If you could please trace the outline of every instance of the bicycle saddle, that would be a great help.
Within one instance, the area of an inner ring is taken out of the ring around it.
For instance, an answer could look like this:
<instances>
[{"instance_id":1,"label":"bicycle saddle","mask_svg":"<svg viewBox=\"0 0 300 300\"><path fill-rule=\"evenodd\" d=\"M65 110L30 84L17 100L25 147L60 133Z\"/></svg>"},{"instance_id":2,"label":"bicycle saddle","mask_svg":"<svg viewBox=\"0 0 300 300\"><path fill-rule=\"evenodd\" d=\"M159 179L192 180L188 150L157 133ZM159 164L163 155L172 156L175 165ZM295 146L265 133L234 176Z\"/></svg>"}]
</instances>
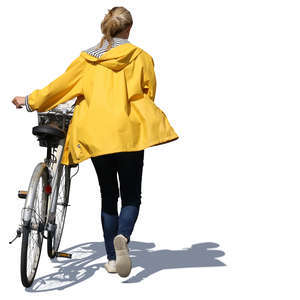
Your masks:
<instances>
[{"instance_id":1,"label":"bicycle saddle","mask_svg":"<svg viewBox=\"0 0 300 300\"><path fill-rule=\"evenodd\" d=\"M48 125L41 125L33 127L32 133L35 135L39 136L40 135L45 135L54 136L60 138L64 138L65 136L65 132L61 129L60 128Z\"/></svg>"},{"instance_id":2,"label":"bicycle saddle","mask_svg":"<svg viewBox=\"0 0 300 300\"><path fill-rule=\"evenodd\" d=\"M33 127L32 132L33 134L37 136L41 146L47 147L48 146L53 146L57 145L59 139L65 138L66 134L65 131L56 126L51 124L52 125L40 125Z\"/></svg>"}]
</instances>

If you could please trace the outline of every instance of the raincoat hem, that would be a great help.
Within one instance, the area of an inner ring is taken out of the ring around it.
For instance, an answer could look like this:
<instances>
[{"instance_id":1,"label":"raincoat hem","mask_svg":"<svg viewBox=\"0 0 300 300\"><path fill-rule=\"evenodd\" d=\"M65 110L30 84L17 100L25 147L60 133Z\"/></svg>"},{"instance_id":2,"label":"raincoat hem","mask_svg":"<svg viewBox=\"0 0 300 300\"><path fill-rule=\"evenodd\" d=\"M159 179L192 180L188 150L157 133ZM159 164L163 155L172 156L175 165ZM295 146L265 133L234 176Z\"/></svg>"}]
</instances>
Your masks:
<instances>
[{"instance_id":1,"label":"raincoat hem","mask_svg":"<svg viewBox=\"0 0 300 300\"><path fill-rule=\"evenodd\" d=\"M81 158L76 160L72 159L73 160L72 164L69 160L68 164L61 162L61 164L66 165L83 163L82 162L92 157L98 156L106 154L116 153L121 152L127 152L138 151L155 146L168 143L176 140L180 137L176 135L172 135L163 139L158 142L154 142L148 143L148 145L140 147L130 147L130 149L128 148L122 148L118 150L114 150L113 152L106 153L100 152L96 152L92 154L94 155L90 155L82 157Z\"/></svg>"}]
</instances>

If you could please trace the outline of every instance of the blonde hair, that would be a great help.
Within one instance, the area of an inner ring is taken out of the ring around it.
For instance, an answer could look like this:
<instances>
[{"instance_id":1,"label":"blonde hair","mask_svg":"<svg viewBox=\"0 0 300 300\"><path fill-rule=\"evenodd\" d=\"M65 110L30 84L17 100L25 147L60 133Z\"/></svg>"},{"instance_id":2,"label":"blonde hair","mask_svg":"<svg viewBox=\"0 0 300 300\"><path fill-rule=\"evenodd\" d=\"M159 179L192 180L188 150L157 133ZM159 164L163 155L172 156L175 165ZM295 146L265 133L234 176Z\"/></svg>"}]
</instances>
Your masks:
<instances>
[{"instance_id":1,"label":"blonde hair","mask_svg":"<svg viewBox=\"0 0 300 300\"><path fill-rule=\"evenodd\" d=\"M101 48L103 45L105 39L107 40L109 44L107 48L107 50L111 49L113 41L113 37L114 37L130 26L132 26L133 22L131 14L127 9L121 6L119 7L114 7L108 11L101 23L101 30L103 34L103 36L98 47L96 48Z\"/></svg>"}]
</instances>

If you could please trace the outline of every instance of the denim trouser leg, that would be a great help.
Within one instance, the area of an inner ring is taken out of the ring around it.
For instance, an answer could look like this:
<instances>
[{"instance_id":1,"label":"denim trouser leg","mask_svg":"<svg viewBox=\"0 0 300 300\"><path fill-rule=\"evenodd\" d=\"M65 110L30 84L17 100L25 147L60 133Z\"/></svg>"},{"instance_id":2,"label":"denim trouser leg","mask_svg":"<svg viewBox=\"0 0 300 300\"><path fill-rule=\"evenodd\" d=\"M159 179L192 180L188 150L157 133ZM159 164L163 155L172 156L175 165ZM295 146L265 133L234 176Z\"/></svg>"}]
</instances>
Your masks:
<instances>
[{"instance_id":1,"label":"denim trouser leg","mask_svg":"<svg viewBox=\"0 0 300 300\"><path fill-rule=\"evenodd\" d=\"M118 215L114 215L106 213L107 212L102 211L101 214L101 219L104 236L105 248L106 248L107 258L109 260L115 260L116 256L114 247L113 242L114 237L118 234L118 223L119 223L118 219Z\"/></svg>"},{"instance_id":2,"label":"denim trouser leg","mask_svg":"<svg viewBox=\"0 0 300 300\"><path fill-rule=\"evenodd\" d=\"M101 213L101 219L104 236L105 246L107 254L107 260L115 260L116 256L113 242L114 238L117 234L123 234L127 239L127 245L130 241L130 237L133 231L135 223L137 219L139 212L139 207L132 205L126 205L121 208L120 216L116 215L109 214L103 211Z\"/></svg>"},{"instance_id":3,"label":"denim trouser leg","mask_svg":"<svg viewBox=\"0 0 300 300\"><path fill-rule=\"evenodd\" d=\"M126 205L121 208L121 210L119 218L119 225L118 234L122 234L123 235L127 238L127 245L130 241L130 237L133 231L135 223L137 219L139 212L139 204L138 206L130 205Z\"/></svg>"},{"instance_id":4,"label":"denim trouser leg","mask_svg":"<svg viewBox=\"0 0 300 300\"><path fill-rule=\"evenodd\" d=\"M115 249L113 243L114 237L118 234L124 235L127 239L127 243L129 243L132 232L139 213L139 207L141 203L141 187L143 164L144 154L144 150L113 153L91 157L92 162L95 168L100 188L102 202L101 219L105 246L108 260L116 259ZM117 207L118 199L121 194L122 206L119 217ZM119 175L120 189L118 185L117 175Z\"/></svg>"}]
</instances>

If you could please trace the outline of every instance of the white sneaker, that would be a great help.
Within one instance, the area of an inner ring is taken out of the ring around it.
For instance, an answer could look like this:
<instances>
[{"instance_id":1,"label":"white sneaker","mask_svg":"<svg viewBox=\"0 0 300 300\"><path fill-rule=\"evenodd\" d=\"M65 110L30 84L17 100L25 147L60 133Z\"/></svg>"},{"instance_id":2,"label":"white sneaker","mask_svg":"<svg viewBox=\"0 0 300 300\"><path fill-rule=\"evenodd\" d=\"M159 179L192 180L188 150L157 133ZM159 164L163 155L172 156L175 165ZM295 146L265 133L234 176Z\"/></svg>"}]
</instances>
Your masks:
<instances>
[{"instance_id":1,"label":"white sneaker","mask_svg":"<svg viewBox=\"0 0 300 300\"><path fill-rule=\"evenodd\" d=\"M104 266L107 271L107 272L111 273L115 273L117 272L116 269L116 260L109 260L108 262L104 264Z\"/></svg>"},{"instance_id":2,"label":"white sneaker","mask_svg":"<svg viewBox=\"0 0 300 300\"><path fill-rule=\"evenodd\" d=\"M122 277L126 277L130 274L132 266L131 260L129 256L129 252L127 244L127 238L121 234L120 234L115 237L113 241L116 255L116 270L118 274Z\"/></svg>"}]
</instances>

